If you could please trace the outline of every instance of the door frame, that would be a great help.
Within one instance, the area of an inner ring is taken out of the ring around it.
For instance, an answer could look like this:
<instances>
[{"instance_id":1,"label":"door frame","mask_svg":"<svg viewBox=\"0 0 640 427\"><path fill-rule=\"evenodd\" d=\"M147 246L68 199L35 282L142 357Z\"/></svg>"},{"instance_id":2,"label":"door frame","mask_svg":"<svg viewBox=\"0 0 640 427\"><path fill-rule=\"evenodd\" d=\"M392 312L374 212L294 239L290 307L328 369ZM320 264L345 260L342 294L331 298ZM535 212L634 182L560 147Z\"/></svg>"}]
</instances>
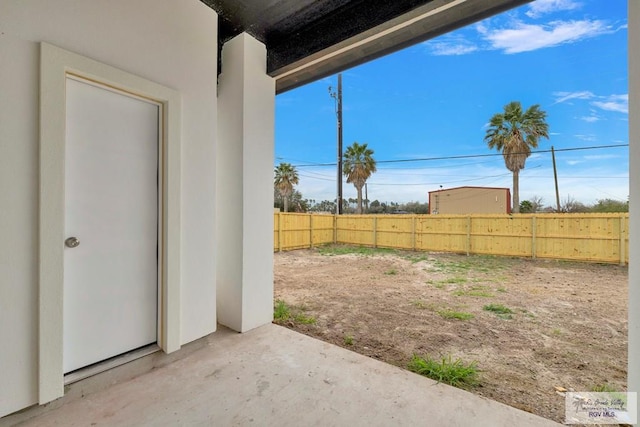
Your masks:
<instances>
[{"instance_id":1,"label":"door frame","mask_svg":"<svg viewBox=\"0 0 640 427\"><path fill-rule=\"evenodd\" d=\"M64 395L63 350L64 228L65 210L65 120L66 78L71 76L92 82L160 104L158 158L160 175L159 188L158 284L158 346L168 354L180 348L180 240L181 236L180 199L181 183L180 158L181 152L180 137L181 111L180 94L174 90L102 63L45 43L40 43L40 132L39 227L39 282L38 385L39 403L43 404Z\"/></svg>"}]
</instances>

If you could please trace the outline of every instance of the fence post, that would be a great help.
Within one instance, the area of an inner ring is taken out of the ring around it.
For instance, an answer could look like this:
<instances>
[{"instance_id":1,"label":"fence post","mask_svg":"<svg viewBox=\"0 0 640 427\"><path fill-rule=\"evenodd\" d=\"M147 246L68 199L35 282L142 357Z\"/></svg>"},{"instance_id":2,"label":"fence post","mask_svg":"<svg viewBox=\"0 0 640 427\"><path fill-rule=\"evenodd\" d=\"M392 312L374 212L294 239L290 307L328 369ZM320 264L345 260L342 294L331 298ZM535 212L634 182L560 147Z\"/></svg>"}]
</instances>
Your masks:
<instances>
[{"instance_id":1,"label":"fence post","mask_svg":"<svg viewBox=\"0 0 640 427\"><path fill-rule=\"evenodd\" d=\"M377 216L376 214L373 218L373 247L376 248L377 248Z\"/></svg>"},{"instance_id":2,"label":"fence post","mask_svg":"<svg viewBox=\"0 0 640 427\"><path fill-rule=\"evenodd\" d=\"M625 242L624 233L625 229L624 224L624 214L620 214L619 219L619 247L620 261L620 265L623 266L626 264L625 247Z\"/></svg>"},{"instance_id":3,"label":"fence post","mask_svg":"<svg viewBox=\"0 0 640 427\"><path fill-rule=\"evenodd\" d=\"M468 256L470 255L471 247L471 215L467 216L467 230L466 249L466 255Z\"/></svg>"},{"instance_id":4,"label":"fence post","mask_svg":"<svg viewBox=\"0 0 640 427\"><path fill-rule=\"evenodd\" d=\"M416 218L415 214L411 216L412 226L412 250L415 251L416 249Z\"/></svg>"},{"instance_id":5,"label":"fence post","mask_svg":"<svg viewBox=\"0 0 640 427\"><path fill-rule=\"evenodd\" d=\"M531 224L532 232L532 246L531 244L532 259L536 259L536 232L537 224L536 217L534 214L532 217L532 226Z\"/></svg>"},{"instance_id":6,"label":"fence post","mask_svg":"<svg viewBox=\"0 0 640 427\"><path fill-rule=\"evenodd\" d=\"M310 240L310 249L313 249L313 214L311 213L309 213L309 230L310 236L309 234Z\"/></svg>"},{"instance_id":7,"label":"fence post","mask_svg":"<svg viewBox=\"0 0 640 427\"><path fill-rule=\"evenodd\" d=\"M280 212L278 212L278 251L281 252L282 250L282 216Z\"/></svg>"}]
</instances>

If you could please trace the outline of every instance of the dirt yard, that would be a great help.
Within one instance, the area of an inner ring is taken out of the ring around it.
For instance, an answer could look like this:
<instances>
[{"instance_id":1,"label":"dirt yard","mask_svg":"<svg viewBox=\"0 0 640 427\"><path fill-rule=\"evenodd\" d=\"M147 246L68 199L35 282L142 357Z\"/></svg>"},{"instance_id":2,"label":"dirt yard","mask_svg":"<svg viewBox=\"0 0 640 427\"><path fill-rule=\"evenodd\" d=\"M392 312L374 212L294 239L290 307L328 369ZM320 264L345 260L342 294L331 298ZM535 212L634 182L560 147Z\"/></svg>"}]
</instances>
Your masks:
<instances>
[{"instance_id":1,"label":"dirt yard","mask_svg":"<svg viewBox=\"0 0 640 427\"><path fill-rule=\"evenodd\" d=\"M294 320L284 322L285 326L306 334L397 366L406 367L413 355L439 357L450 355L466 362L476 362L481 371L479 384L472 392L559 422L564 421L564 397L555 387L578 391L626 391L627 343L627 268L619 266L436 253L385 251L336 246L318 250L302 250L275 254L275 298L286 302L292 310L316 323L309 324ZM497 314L482 308L489 304L500 304L511 310L510 314Z\"/></svg>"}]
</instances>

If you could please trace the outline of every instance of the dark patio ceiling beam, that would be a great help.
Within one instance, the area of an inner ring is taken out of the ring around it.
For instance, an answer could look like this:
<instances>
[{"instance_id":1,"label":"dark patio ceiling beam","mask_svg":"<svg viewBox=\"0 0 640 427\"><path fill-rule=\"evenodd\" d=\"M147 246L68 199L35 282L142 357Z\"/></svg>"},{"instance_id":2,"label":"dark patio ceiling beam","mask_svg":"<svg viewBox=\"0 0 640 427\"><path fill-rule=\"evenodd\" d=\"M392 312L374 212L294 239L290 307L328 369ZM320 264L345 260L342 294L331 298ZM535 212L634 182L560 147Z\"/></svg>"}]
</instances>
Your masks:
<instances>
[{"instance_id":1,"label":"dark patio ceiling beam","mask_svg":"<svg viewBox=\"0 0 640 427\"><path fill-rule=\"evenodd\" d=\"M432 38L523 4L532 0L200 0L219 13L219 51L226 41L245 31L267 46L267 73L276 79L276 92L280 93ZM219 63L219 73L222 67Z\"/></svg>"},{"instance_id":2,"label":"dark patio ceiling beam","mask_svg":"<svg viewBox=\"0 0 640 427\"><path fill-rule=\"evenodd\" d=\"M275 69L269 69L269 74L277 79L276 86L277 93L281 93L313 81L383 56L412 45L419 43L529 2L530 0L435 0L410 12L377 26L337 44L326 48L321 51Z\"/></svg>"}]
</instances>

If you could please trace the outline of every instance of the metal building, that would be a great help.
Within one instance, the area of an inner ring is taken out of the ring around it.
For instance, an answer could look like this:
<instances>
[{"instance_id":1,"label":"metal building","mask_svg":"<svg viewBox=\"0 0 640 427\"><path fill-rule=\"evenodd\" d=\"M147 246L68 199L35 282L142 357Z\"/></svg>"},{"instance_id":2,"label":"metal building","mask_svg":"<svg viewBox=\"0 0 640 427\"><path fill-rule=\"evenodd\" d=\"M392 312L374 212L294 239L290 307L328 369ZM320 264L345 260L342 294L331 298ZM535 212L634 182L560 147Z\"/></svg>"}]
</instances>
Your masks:
<instances>
[{"instance_id":1,"label":"metal building","mask_svg":"<svg viewBox=\"0 0 640 427\"><path fill-rule=\"evenodd\" d=\"M511 213L511 197L509 188L484 187L465 186L440 190L429 192L429 214L498 214Z\"/></svg>"}]
</instances>

